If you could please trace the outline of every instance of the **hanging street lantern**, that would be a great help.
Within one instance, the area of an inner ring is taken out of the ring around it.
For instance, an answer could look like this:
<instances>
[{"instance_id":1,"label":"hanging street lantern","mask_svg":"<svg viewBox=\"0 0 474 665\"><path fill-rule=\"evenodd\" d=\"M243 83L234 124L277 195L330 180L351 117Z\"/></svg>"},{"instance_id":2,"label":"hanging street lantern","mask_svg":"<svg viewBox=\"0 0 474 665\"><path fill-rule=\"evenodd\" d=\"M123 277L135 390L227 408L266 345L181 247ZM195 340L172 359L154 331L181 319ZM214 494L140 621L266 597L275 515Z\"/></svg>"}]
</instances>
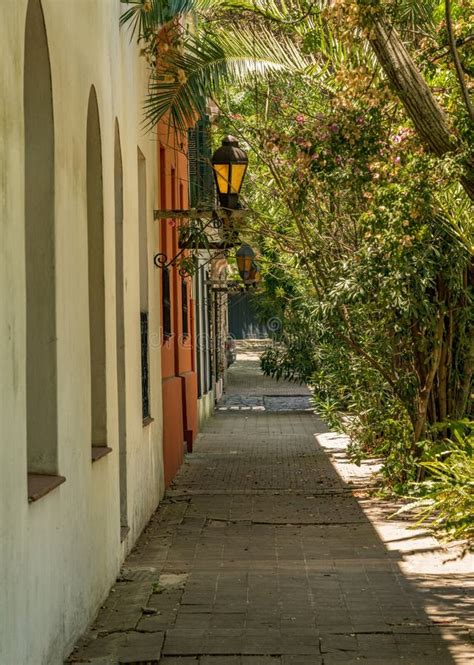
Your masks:
<instances>
[{"instance_id":1,"label":"hanging street lantern","mask_svg":"<svg viewBox=\"0 0 474 665\"><path fill-rule=\"evenodd\" d=\"M248 281L251 273L253 261L255 254L251 247L247 244L243 244L236 253L237 266L241 277L244 282Z\"/></svg>"},{"instance_id":2,"label":"hanging street lantern","mask_svg":"<svg viewBox=\"0 0 474 665\"><path fill-rule=\"evenodd\" d=\"M213 167L215 180L221 206L228 209L235 209L239 208L239 197L248 164L248 158L246 152L240 148L237 139L229 135L224 138L221 145L213 154L211 161Z\"/></svg>"}]
</instances>

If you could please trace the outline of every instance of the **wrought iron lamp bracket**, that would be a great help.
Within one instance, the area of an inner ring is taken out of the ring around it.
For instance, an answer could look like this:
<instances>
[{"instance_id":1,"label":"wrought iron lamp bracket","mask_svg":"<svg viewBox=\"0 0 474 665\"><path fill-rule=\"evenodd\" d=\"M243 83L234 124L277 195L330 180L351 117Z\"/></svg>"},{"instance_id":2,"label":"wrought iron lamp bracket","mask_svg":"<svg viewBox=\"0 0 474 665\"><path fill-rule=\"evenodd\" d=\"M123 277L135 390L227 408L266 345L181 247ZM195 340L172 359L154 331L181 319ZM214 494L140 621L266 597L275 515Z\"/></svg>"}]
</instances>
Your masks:
<instances>
[{"instance_id":1,"label":"wrought iron lamp bracket","mask_svg":"<svg viewBox=\"0 0 474 665\"><path fill-rule=\"evenodd\" d=\"M256 289L258 285L256 282L246 282L238 280L234 280L218 281L209 280L204 283L211 286L212 291L216 292L227 293L243 293L252 290Z\"/></svg>"},{"instance_id":2,"label":"wrought iron lamp bracket","mask_svg":"<svg viewBox=\"0 0 474 665\"><path fill-rule=\"evenodd\" d=\"M214 220L218 218L222 224L227 220L235 220L242 219L248 216L251 211L246 208L231 208L220 207L216 208L193 208L185 210L154 210L154 220L165 219L202 219L207 219Z\"/></svg>"},{"instance_id":3,"label":"wrought iron lamp bracket","mask_svg":"<svg viewBox=\"0 0 474 665\"><path fill-rule=\"evenodd\" d=\"M168 210L154 210L154 219L184 219L196 221L205 222L198 231L204 235L211 226L216 230L222 229L226 224L236 219L241 219L245 217L249 210L242 209L212 208L212 209ZM200 267L205 266L218 256L227 256L230 249L239 239L234 231L234 238L220 242L210 241L201 246L192 244L192 242L183 244L176 255L169 259L166 253L161 252L154 255L154 264L157 268L166 269L176 266L186 250L204 250L216 252L204 263L200 263L196 266L196 270ZM182 268L178 271L182 277L187 276L189 273L186 269Z\"/></svg>"},{"instance_id":4,"label":"wrought iron lamp bracket","mask_svg":"<svg viewBox=\"0 0 474 665\"><path fill-rule=\"evenodd\" d=\"M168 260L168 256L164 253L158 253L154 255L154 262L155 266L164 270L174 266L178 264L180 257L184 254L185 249L181 249L172 259Z\"/></svg>"}]
</instances>

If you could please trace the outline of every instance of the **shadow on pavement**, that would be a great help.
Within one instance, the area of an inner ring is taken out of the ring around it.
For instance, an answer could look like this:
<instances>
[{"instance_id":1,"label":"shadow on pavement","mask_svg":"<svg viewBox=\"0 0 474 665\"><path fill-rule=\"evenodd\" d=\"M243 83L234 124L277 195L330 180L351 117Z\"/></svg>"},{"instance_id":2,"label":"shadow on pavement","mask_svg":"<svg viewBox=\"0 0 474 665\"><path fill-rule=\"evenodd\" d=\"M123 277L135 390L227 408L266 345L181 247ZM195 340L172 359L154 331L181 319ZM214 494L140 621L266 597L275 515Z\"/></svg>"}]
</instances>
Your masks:
<instances>
[{"instance_id":1,"label":"shadow on pavement","mask_svg":"<svg viewBox=\"0 0 474 665\"><path fill-rule=\"evenodd\" d=\"M411 570L406 561L413 550L433 550L432 546L416 545L431 539L421 529L416 536L399 530L384 542L379 535L387 519L386 510L361 493L363 478L354 484L338 473L332 455L343 455L336 444L329 450L317 440L327 435L325 424L311 413L276 411L220 411L208 422L195 447L123 569L122 579L106 602L88 636L82 641L71 662L116 663L151 662L165 665L450 665L473 662L467 629L469 606L462 575L443 574L429 558L426 571L419 561ZM268 382L262 381L253 358L246 366L244 357L232 370L242 397L268 390ZM279 384L279 395L284 395L285 385ZM244 374L250 387L246 394Z\"/></svg>"}]
</instances>

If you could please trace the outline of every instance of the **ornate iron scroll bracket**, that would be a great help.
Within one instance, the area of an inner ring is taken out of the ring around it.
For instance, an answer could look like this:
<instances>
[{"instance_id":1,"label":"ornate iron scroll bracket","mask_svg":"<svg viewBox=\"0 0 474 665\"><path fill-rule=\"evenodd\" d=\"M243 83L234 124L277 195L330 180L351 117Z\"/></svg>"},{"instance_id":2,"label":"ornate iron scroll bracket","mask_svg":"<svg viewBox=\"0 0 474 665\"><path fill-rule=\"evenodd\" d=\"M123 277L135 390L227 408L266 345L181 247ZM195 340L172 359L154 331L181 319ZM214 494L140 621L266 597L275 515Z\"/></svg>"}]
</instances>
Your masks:
<instances>
[{"instance_id":1,"label":"ornate iron scroll bracket","mask_svg":"<svg viewBox=\"0 0 474 665\"><path fill-rule=\"evenodd\" d=\"M170 258L166 253L160 252L154 255L154 264L157 268L166 269L177 266L183 258L186 251L197 251L204 250L214 253L206 262L195 262L196 270L189 270L189 260L186 268L180 268L179 272L182 277L192 274L201 267L206 265L218 256L227 256L230 249L240 243L237 232L233 230L233 221L244 218L249 211L242 209L233 210L225 208L212 209L168 210L154 210L154 220L165 219L184 219L199 222L205 222L197 229L180 227L184 237L180 237L179 244L179 250L176 255ZM211 228L217 231L226 227L230 225L230 230L226 238L221 241L207 239L207 233Z\"/></svg>"},{"instance_id":2,"label":"ornate iron scroll bracket","mask_svg":"<svg viewBox=\"0 0 474 665\"><path fill-rule=\"evenodd\" d=\"M180 257L182 256L185 251L183 247L172 259L168 260L168 256L164 253L158 253L154 255L154 263L157 268L166 269L176 266L179 262Z\"/></svg>"}]
</instances>

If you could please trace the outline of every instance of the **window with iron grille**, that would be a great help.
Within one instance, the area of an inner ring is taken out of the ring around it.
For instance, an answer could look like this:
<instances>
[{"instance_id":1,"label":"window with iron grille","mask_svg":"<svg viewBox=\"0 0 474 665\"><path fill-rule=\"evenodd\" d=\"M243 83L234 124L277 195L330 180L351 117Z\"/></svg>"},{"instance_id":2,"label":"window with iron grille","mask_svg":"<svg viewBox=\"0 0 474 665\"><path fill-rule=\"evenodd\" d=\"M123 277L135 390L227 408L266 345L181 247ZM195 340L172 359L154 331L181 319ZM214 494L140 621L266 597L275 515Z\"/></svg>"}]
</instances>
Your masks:
<instances>
[{"instance_id":1,"label":"window with iron grille","mask_svg":"<svg viewBox=\"0 0 474 665\"><path fill-rule=\"evenodd\" d=\"M208 349L207 347L208 363L207 390L211 390L212 386L214 374L215 358L215 327L213 319L213 302L214 296L210 284L206 284L206 297L207 319ZM206 281L209 283L210 275L206 272Z\"/></svg>"},{"instance_id":2,"label":"window with iron grille","mask_svg":"<svg viewBox=\"0 0 474 665\"><path fill-rule=\"evenodd\" d=\"M143 420L150 418L150 406L149 373L149 346L148 323L148 312L140 312L141 334L141 364L142 386L142 414Z\"/></svg>"},{"instance_id":3,"label":"window with iron grille","mask_svg":"<svg viewBox=\"0 0 474 665\"><path fill-rule=\"evenodd\" d=\"M201 311L202 301L202 269L199 267L196 273L195 306L195 319L196 341L196 365L197 375L198 399L201 398L203 392L202 369L202 345L203 341L202 324L202 315Z\"/></svg>"},{"instance_id":4,"label":"window with iron grille","mask_svg":"<svg viewBox=\"0 0 474 665\"><path fill-rule=\"evenodd\" d=\"M189 332L188 315L188 286L187 282L184 278L182 281L182 328L183 336L188 336Z\"/></svg>"},{"instance_id":5,"label":"window with iron grille","mask_svg":"<svg viewBox=\"0 0 474 665\"><path fill-rule=\"evenodd\" d=\"M171 325L171 307L170 284L170 279L169 270L166 268L162 270L162 289L163 331L164 336L167 337L171 336L172 332Z\"/></svg>"},{"instance_id":6,"label":"window with iron grille","mask_svg":"<svg viewBox=\"0 0 474 665\"><path fill-rule=\"evenodd\" d=\"M221 314L221 309L218 294L215 294L214 301L214 331L215 353L215 375L217 380L221 377L223 368L222 357L222 337Z\"/></svg>"}]
</instances>

